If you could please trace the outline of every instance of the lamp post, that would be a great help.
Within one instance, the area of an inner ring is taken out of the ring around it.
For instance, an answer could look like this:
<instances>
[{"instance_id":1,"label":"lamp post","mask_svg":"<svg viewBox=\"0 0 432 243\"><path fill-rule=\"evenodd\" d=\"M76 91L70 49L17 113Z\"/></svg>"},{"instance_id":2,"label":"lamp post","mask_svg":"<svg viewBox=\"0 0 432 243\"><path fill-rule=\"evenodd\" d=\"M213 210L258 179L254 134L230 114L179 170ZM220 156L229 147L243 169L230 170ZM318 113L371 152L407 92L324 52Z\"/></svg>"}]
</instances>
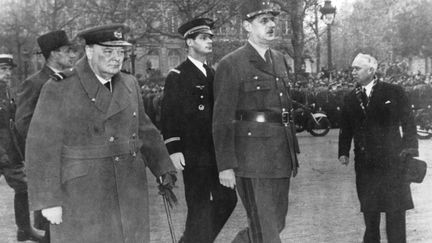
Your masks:
<instances>
[{"instance_id":1,"label":"lamp post","mask_svg":"<svg viewBox=\"0 0 432 243\"><path fill-rule=\"evenodd\" d=\"M324 23L327 24L327 35L328 39L327 43L328 51L328 70L330 74L329 80L330 78L331 80L332 60L331 39L331 25L333 24L336 12L336 7L333 7L330 0L326 0L323 7L320 8L320 12L322 13L321 19L323 19Z\"/></svg>"}]
</instances>

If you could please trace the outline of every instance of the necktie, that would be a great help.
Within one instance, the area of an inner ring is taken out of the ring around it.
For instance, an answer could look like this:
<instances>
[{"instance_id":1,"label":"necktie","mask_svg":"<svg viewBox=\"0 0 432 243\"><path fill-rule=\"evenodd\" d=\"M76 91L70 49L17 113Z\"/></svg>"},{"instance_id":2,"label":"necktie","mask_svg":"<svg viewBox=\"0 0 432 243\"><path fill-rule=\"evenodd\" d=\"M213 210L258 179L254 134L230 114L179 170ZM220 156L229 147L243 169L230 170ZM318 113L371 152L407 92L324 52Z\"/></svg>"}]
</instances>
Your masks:
<instances>
[{"instance_id":1,"label":"necktie","mask_svg":"<svg viewBox=\"0 0 432 243\"><path fill-rule=\"evenodd\" d=\"M210 77L208 76L212 75L212 71L210 67L208 65L204 64L203 65L203 66L206 71L206 77Z\"/></svg>"},{"instance_id":2,"label":"necktie","mask_svg":"<svg viewBox=\"0 0 432 243\"><path fill-rule=\"evenodd\" d=\"M110 81L107 82L103 85L111 92L112 92L111 83Z\"/></svg>"},{"instance_id":3,"label":"necktie","mask_svg":"<svg viewBox=\"0 0 432 243\"><path fill-rule=\"evenodd\" d=\"M270 54L270 49L267 49L264 56L265 56L266 63L268 64L272 64L271 53Z\"/></svg>"}]
</instances>

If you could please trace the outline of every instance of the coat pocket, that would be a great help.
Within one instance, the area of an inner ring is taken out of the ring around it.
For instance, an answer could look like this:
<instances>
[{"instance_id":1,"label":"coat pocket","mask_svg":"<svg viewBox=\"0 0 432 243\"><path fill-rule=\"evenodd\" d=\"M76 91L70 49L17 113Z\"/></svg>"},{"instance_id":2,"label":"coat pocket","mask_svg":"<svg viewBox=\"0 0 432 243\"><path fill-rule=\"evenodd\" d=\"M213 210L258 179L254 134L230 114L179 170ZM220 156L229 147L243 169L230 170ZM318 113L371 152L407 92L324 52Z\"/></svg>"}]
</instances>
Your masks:
<instances>
[{"instance_id":1,"label":"coat pocket","mask_svg":"<svg viewBox=\"0 0 432 243\"><path fill-rule=\"evenodd\" d=\"M89 162L86 160L66 159L63 165L62 164L61 175L61 180L62 184L63 184L73 179L85 176L88 174L89 170Z\"/></svg>"}]
</instances>

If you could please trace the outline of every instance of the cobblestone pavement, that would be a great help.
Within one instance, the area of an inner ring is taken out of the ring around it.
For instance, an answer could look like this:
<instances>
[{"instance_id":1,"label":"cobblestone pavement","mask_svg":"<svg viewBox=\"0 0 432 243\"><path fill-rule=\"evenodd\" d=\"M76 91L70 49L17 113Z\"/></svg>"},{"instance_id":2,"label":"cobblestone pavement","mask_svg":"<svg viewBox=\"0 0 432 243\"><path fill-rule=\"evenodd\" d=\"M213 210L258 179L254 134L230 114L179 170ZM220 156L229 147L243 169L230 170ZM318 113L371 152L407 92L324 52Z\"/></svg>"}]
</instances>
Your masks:
<instances>
[{"instance_id":1,"label":"cobblestone pavement","mask_svg":"<svg viewBox=\"0 0 432 243\"><path fill-rule=\"evenodd\" d=\"M282 242L287 243L314 243L318 242L339 243L361 242L362 235L364 228L355 189L355 183L354 170L352 161L348 166L342 166L336 161L337 151L337 138L338 130L332 130L327 136L318 138L305 133L298 134L302 153L299 158L301 168L298 176L291 181L289 210L286 220L286 228L281 234ZM411 184L412 191L415 205L415 209L407 212L407 237L409 243L425 243L432 242L432 181L432 140L421 140L420 145L420 157L428 161L428 172L427 176L422 184ZM165 243L171 242L167 221L161 198L157 193L155 180L149 175L151 215L151 239L152 243L160 242ZM13 192L6 184L4 179L0 179L0 234L0 243L14 243L16 230L13 213ZM244 210L239 199L238 206L215 242L220 243L231 242L237 232L247 224ZM182 180L181 175L176 192L179 198L179 203L172 213L177 240L184 228L186 207L184 199ZM385 232L382 223L382 234L383 242L386 242Z\"/></svg>"}]
</instances>

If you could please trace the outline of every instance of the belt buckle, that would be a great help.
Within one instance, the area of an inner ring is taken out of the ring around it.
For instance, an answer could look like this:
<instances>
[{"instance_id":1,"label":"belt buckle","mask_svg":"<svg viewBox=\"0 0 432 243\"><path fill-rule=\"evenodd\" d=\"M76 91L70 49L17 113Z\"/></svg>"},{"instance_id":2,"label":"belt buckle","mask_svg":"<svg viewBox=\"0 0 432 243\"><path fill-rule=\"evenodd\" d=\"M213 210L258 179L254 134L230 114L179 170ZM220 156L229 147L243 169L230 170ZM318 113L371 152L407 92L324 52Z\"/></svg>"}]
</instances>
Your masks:
<instances>
[{"instance_id":1,"label":"belt buckle","mask_svg":"<svg viewBox=\"0 0 432 243\"><path fill-rule=\"evenodd\" d=\"M289 123L289 112L285 111L284 110L281 114L281 120L283 125L287 126Z\"/></svg>"}]
</instances>

